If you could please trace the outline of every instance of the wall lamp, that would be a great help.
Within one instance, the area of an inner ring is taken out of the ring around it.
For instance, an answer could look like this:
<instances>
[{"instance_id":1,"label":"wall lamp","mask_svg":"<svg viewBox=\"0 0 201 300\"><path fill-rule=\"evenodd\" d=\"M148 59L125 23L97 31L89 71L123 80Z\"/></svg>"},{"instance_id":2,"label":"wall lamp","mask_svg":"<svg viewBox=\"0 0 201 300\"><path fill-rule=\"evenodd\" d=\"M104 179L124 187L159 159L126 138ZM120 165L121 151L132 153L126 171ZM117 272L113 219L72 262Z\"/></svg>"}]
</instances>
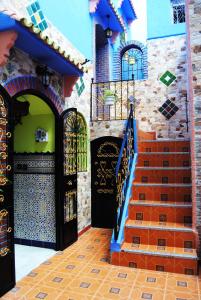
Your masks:
<instances>
[{"instance_id":1,"label":"wall lamp","mask_svg":"<svg viewBox=\"0 0 201 300\"><path fill-rule=\"evenodd\" d=\"M108 27L104 30L106 38L111 38L113 34L113 32L111 28L109 26L110 15L106 15L106 17L108 20Z\"/></svg>"},{"instance_id":2,"label":"wall lamp","mask_svg":"<svg viewBox=\"0 0 201 300\"><path fill-rule=\"evenodd\" d=\"M39 77L40 78L42 83L45 88L48 88L49 84L50 86L51 76L54 74L48 70L47 66L43 66L39 65L36 68L36 73Z\"/></svg>"}]
</instances>

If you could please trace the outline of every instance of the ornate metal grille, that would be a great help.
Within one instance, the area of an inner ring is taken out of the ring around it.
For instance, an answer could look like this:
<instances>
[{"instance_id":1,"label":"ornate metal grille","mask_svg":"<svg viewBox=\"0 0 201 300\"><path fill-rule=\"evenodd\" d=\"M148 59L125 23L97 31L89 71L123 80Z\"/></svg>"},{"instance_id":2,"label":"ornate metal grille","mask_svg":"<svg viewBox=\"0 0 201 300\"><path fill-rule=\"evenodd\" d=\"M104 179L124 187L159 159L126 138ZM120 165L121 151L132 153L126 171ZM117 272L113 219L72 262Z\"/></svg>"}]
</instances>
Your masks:
<instances>
[{"instance_id":1,"label":"ornate metal grille","mask_svg":"<svg viewBox=\"0 0 201 300\"><path fill-rule=\"evenodd\" d=\"M173 20L174 24L183 23L185 22L185 4L184 0L171 0L172 4L173 12Z\"/></svg>"},{"instance_id":2,"label":"ornate metal grille","mask_svg":"<svg viewBox=\"0 0 201 300\"><path fill-rule=\"evenodd\" d=\"M143 69L143 54L141 50L137 48L132 47L123 53L122 58L122 73L121 71L122 76L122 80L137 80L142 79L144 78Z\"/></svg>"},{"instance_id":3,"label":"ornate metal grille","mask_svg":"<svg viewBox=\"0 0 201 300\"><path fill-rule=\"evenodd\" d=\"M78 113L77 114L77 164L78 172L82 172L87 171L87 128L86 123L82 115Z\"/></svg>"},{"instance_id":4,"label":"ornate metal grille","mask_svg":"<svg viewBox=\"0 0 201 300\"><path fill-rule=\"evenodd\" d=\"M129 106L130 104L129 97L135 95L135 84L134 80L123 80L121 81L114 81L95 83L94 84L92 80L91 89L91 121L119 120L126 120L129 115ZM109 90L114 93L115 97L115 102L111 105L106 105L104 98L104 90Z\"/></svg>"},{"instance_id":5,"label":"ornate metal grille","mask_svg":"<svg viewBox=\"0 0 201 300\"><path fill-rule=\"evenodd\" d=\"M64 169L65 183L66 189L64 195L64 223L67 223L77 218L77 133L78 129L77 116L77 111L74 109L68 111L64 119L63 147L64 151Z\"/></svg>"},{"instance_id":6,"label":"ornate metal grille","mask_svg":"<svg viewBox=\"0 0 201 300\"><path fill-rule=\"evenodd\" d=\"M77 154L77 115L74 111L70 111L67 116L68 117L64 119L64 166L64 175L69 175L73 174L77 172L76 166Z\"/></svg>"},{"instance_id":7,"label":"ornate metal grille","mask_svg":"<svg viewBox=\"0 0 201 300\"><path fill-rule=\"evenodd\" d=\"M136 139L134 135L134 118L133 105L131 105L131 108L123 140L118 161L116 168L116 177L117 193L116 200L117 210L116 208L117 213L116 224L114 230L115 241L118 237L124 207L127 193L129 185L131 172L131 169L136 149Z\"/></svg>"},{"instance_id":8,"label":"ornate metal grille","mask_svg":"<svg viewBox=\"0 0 201 300\"><path fill-rule=\"evenodd\" d=\"M11 134L8 130L7 125L8 127L8 112L5 103L4 99L0 94L0 209L3 206L9 204L7 203L6 203L4 187L8 184L8 173L10 172L11 168L11 167L8 163L8 140L11 136ZM9 226L9 212L6 208L2 208L0 211L0 256L6 256L10 251L11 242L10 237L10 233L12 230Z\"/></svg>"}]
</instances>

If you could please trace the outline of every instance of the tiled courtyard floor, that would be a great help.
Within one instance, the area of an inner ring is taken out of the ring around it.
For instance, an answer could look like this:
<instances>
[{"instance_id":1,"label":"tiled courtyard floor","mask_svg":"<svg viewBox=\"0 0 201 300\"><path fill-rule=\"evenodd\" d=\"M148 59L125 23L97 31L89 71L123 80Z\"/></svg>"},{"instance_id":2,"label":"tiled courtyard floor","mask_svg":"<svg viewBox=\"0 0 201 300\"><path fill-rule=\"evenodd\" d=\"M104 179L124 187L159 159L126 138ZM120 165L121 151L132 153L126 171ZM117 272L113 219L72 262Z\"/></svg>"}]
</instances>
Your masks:
<instances>
[{"instance_id":1,"label":"tiled courtyard floor","mask_svg":"<svg viewBox=\"0 0 201 300\"><path fill-rule=\"evenodd\" d=\"M95 229L93 228L81 236L77 242L63 252L59 252L53 257L36 268L30 274L19 281L14 289L5 295L2 299L27 299L78 300L97 299L101 300L108 299L129 299L136 300L140 299L163 300L201 300L201 277L165 273L136 269L118 267L108 264L109 254L109 241L111 237L111 231L104 229Z\"/></svg>"}]
</instances>

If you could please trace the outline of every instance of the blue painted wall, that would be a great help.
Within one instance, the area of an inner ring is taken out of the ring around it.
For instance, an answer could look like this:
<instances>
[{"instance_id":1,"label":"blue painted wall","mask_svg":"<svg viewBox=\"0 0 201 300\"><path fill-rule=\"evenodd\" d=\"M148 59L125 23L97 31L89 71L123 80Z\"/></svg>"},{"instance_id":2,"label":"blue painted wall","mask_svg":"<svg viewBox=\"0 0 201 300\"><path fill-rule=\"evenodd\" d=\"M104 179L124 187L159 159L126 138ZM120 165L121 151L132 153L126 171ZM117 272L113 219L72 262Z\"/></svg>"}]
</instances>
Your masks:
<instances>
[{"instance_id":1,"label":"blue painted wall","mask_svg":"<svg viewBox=\"0 0 201 300\"><path fill-rule=\"evenodd\" d=\"M185 25L186 27L185 23L178 24L174 24L173 22L172 9L171 1L169 0L147 0L147 19L148 35L148 39L157 38L168 36L183 34L186 32Z\"/></svg>"},{"instance_id":2,"label":"blue painted wall","mask_svg":"<svg viewBox=\"0 0 201 300\"><path fill-rule=\"evenodd\" d=\"M51 22L71 41L73 45L85 55L88 59L92 59L92 33L91 18L89 12L89 5L88 0L72 0L74 1L66 0L38 0L44 13Z\"/></svg>"}]
</instances>

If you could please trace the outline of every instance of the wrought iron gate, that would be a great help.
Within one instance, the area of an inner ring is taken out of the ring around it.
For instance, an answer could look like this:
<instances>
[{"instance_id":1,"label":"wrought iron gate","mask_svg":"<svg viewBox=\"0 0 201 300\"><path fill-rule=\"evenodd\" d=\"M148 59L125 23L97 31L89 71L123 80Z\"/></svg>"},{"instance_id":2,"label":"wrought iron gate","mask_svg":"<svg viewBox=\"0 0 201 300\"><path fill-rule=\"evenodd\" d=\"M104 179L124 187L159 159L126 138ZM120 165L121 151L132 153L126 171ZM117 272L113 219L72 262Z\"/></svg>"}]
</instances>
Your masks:
<instances>
[{"instance_id":1,"label":"wrought iron gate","mask_svg":"<svg viewBox=\"0 0 201 300\"><path fill-rule=\"evenodd\" d=\"M115 223L115 215L116 183L115 170L117 162L122 141L122 139L114 137L108 136L99 138L91 142L91 160L92 172L91 176L92 182L91 181L92 193L92 227L113 228Z\"/></svg>"},{"instance_id":2,"label":"wrought iron gate","mask_svg":"<svg viewBox=\"0 0 201 300\"><path fill-rule=\"evenodd\" d=\"M62 249L64 249L71 244L76 241L78 237L77 226L77 130L78 132L77 123L77 110L73 108L68 110L63 113L62 118L63 140L62 138L63 160L63 165L62 188L63 210L63 238Z\"/></svg>"}]
</instances>

